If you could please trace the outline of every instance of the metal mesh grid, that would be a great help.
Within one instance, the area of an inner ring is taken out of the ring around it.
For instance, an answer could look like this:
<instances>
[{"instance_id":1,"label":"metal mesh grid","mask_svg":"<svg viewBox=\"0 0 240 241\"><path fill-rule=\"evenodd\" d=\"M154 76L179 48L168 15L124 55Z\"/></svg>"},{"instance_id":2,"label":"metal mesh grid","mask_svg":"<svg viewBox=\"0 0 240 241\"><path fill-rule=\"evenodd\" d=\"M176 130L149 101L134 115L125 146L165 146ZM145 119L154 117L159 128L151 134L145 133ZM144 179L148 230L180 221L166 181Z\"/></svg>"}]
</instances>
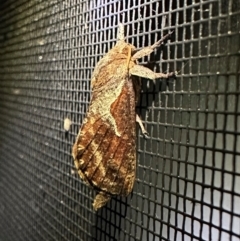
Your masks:
<instances>
[{"instance_id":1,"label":"metal mesh grid","mask_svg":"<svg viewBox=\"0 0 240 241\"><path fill-rule=\"evenodd\" d=\"M240 152L240 84L239 73L240 33L240 1L225 0L115 1L49 1L37 0L0 1L0 196L0 240L172 240L230 240L234 241L240 238ZM149 66L155 71L182 70L175 81L156 81L155 85L150 80L143 80L141 99L138 109L151 138L146 141L138 132L138 163L137 176L133 192L128 198L115 198L97 213L92 210L92 201L95 193L81 181L75 171L71 154L71 148L89 103L91 74L96 63L115 43L118 21L123 21L126 28L127 41L139 47L151 44L165 33L174 30L174 34L168 44L150 56L143 59L142 63ZM68 133L62 128L65 117L71 119L73 123Z\"/></svg>"}]
</instances>

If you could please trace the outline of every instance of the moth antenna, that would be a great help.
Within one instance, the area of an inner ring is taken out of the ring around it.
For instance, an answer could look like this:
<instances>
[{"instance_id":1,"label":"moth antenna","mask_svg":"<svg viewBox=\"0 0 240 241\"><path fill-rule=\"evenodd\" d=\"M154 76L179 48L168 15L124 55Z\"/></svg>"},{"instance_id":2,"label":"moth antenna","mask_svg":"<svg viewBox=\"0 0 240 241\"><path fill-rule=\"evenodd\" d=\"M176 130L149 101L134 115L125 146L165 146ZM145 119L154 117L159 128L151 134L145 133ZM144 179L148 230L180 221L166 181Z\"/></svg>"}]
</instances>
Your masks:
<instances>
[{"instance_id":1,"label":"moth antenna","mask_svg":"<svg viewBox=\"0 0 240 241\"><path fill-rule=\"evenodd\" d=\"M117 37L117 41L124 41L125 37L124 36L124 25L121 23L119 23Z\"/></svg>"}]
</instances>

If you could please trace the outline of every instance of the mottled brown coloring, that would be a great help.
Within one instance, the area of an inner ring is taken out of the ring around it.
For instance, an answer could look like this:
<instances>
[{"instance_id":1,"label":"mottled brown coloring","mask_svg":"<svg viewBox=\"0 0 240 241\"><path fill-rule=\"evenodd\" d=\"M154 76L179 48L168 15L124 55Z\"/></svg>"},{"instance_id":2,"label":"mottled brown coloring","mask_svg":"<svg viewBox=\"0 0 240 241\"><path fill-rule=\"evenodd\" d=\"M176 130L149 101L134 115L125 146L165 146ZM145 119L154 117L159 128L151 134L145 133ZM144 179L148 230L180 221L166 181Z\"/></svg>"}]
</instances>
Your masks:
<instances>
[{"instance_id":1,"label":"mottled brown coloring","mask_svg":"<svg viewBox=\"0 0 240 241\"><path fill-rule=\"evenodd\" d=\"M123 25L120 23L118 35L118 42L96 65L91 82L92 88L92 97L88 112L78 135L72 151L75 165L81 178L88 184L96 188L99 192L95 198L93 205L94 209L96 210L105 205L112 195L119 195L126 196L132 191L134 183L136 170L136 114L135 109L140 89L140 85L137 76L154 79L157 78L167 78L174 73L166 74L152 72L151 70L137 64L137 59L149 54L157 47L161 45L163 41L168 35L153 45L137 51L133 45L129 44L124 41ZM142 124L140 124L142 131L146 132ZM141 120L137 118L138 122Z\"/></svg>"}]
</instances>

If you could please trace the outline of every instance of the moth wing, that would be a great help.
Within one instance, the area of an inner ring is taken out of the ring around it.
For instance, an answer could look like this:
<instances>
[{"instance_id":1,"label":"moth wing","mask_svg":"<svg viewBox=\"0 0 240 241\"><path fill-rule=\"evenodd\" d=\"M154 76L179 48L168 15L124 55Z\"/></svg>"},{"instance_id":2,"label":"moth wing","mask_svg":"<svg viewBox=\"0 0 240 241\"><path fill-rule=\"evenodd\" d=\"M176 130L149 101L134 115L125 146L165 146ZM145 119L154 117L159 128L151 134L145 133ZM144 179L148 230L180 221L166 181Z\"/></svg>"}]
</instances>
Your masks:
<instances>
[{"instance_id":1,"label":"moth wing","mask_svg":"<svg viewBox=\"0 0 240 241\"><path fill-rule=\"evenodd\" d=\"M113 195L126 195L130 193L134 184L136 164L136 144L135 99L135 93L132 81L124 80L120 92L112 103L109 104L109 99L100 97L105 94L106 88L100 92L94 92L87 116L84 121L84 123L73 147L73 154L76 166L80 175L86 182L100 190ZM114 95L115 88L108 89L108 91ZM110 105L108 111L106 111L106 106ZM101 103L96 104L99 99Z\"/></svg>"}]
</instances>

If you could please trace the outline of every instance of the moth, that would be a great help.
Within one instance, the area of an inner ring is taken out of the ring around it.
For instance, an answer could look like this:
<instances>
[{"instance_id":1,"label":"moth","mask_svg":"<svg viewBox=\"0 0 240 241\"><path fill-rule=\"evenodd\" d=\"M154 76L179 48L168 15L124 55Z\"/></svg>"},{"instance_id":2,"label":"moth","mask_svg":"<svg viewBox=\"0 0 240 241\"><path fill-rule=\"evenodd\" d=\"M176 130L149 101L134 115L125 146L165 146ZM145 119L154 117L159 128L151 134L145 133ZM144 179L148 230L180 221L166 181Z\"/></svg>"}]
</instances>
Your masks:
<instances>
[{"instance_id":1,"label":"moth","mask_svg":"<svg viewBox=\"0 0 240 241\"><path fill-rule=\"evenodd\" d=\"M154 80L158 78L168 78L175 75L172 73L156 73L149 69L138 64L137 60L153 52L155 48L159 47L172 33L168 34L152 45L139 49L130 44L125 42L124 33L124 27L121 23L118 30L117 43L97 64L92 75L91 83L92 95L89 109L84 120L72 149L72 153L75 165L81 178L89 185L95 188L98 192L93 203L93 207L96 211L103 206L115 195L127 196L132 191L135 179L136 171L136 122L138 122L143 134L147 134L141 121L135 110L140 90L140 84L139 77L146 78Z\"/></svg>"}]
</instances>

